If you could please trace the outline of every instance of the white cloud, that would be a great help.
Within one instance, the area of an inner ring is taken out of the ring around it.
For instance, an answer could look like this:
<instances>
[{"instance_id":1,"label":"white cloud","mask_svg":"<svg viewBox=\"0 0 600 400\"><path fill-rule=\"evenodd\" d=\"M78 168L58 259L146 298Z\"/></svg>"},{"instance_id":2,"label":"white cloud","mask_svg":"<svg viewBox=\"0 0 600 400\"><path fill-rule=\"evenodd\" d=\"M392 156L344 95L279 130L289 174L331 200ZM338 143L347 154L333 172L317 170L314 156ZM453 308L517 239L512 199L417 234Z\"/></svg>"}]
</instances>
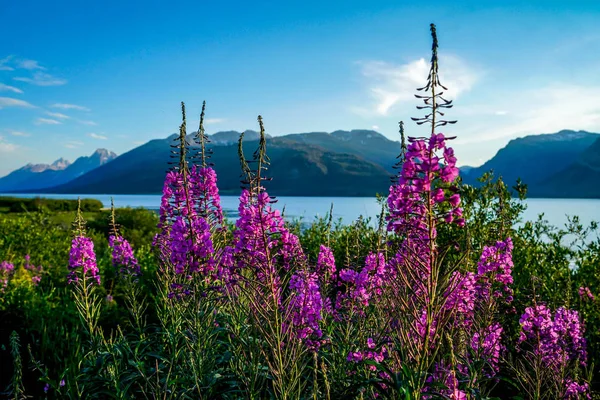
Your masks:
<instances>
[{"instance_id":1,"label":"white cloud","mask_svg":"<svg viewBox=\"0 0 600 400\"><path fill-rule=\"evenodd\" d=\"M10 55L2 59L0 59L0 71L12 71L15 69L9 65L10 62L13 58L14 57Z\"/></svg>"},{"instance_id":2,"label":"white cloud","mask_svg":"<svg viewBox=\"0 0 600 400\"><path fill-rule=\"evenodd\" d=\"M18 147L17 145L4 141L4 137L0 136L0 153L8 153L16 151Z\"/></svg>"},{"instance_id":3,"label":"white cloud","mask_svg":"<svg viewBox=\"0 0 600 400\"><path fill-rule=\"evenodd\" d=\"M88 136L92 138L100 140L104 140L108 139L107 137L99 134L93 133L89 133Z\"/></svg>"},{"instance_id":4,"label":"white cloud","mask_svg":"<svg viewBox=\"0 0 600 400\"><path fill-rule=\"evenodd\" d=\"M92 126L96 126L97 124L96 122L89 120L78 120L76 121L84 125Z\"/></svg>"},{"instance_id":5,"label":"white cloud","mask_svg":"<svg viewBox=\"0 0 600 400\"><path fill-rule=\"evenodd\" d=\"M4 108L5 107L20 107L29 108L33 108L36 106L34 106L28 102L23 100L5 97L0 97L0 109Z\"/></svg>"},{"instance_id":6,"label":"white cloud","mask_svg":"<svg viewBox=\"0 0 600 400\"><path fill-rule=\"evenodd\" d=\"M77 141L69 141L64 144L64 147L72 149L77 148L83 145L83 142Z\"/></svg>"},{"instance_id":7,"label":"white cloud","mask_svg":"<svg viewBox=\"0 0 600 400\"><path fill-rule=\"evenodd\" d=\"M41 124L54 125L61 124L61 122L53 119L43 118L37 118L37 120L35 122L36 125L43 125Z\"/></svg>"},{"instance_id":8,"label":"white cloud","mask_svg":"<svg viewBox=\"0 0 600 400\"><path fill-rule=\"evenodd\" d=\"M61 103L56 103L50 106L53 108L68 109L70 109L82 111L90 111L90 109L86 107L78 105L73 104Z\"/></svg>"},{"instance_id":9,"label":"white cloud","mask_svg":"<svg viewBox=\"0 0 600 400\"><path fill-rule=\"evenodd\" d=\"M24 137L28 137L31 135L27 133L26 132L18 131L11 131L9 133L13 136Z\"/></svg>"},{"instance_id":10,"label":"white cloud","mask_svg":"<svg viewBox=\"0 0 600 400\"><path fill-rule=\"evenodd\" d=\"M374 130L378 130L379 128L379 126L377 125L373 125L372 128Z\"/></svg>"},{"instance_id":11,"label":"white cloud","mask_svg":"<svg viewBox=\"0 0 600 400\"><path fill-rule=\"evenodd\" d=\"M70 117L64 114L60 113L50 112L46 112L45 114L52 117L60 119L70 119Z\"/></svg>"},{"instance_id":12,"label":"white cloud","mask_svg":"<svg viewBox=\"0 0 600 400\"><path fill-rule=\"evenodd\" d=\"M206 118L208 119L204 119L204 124L210 125L211 124L217 124L225 122L226 120L222 118Z\"/></svg>"},{"instance_id":13,"label":"white cloud","mask_svg":"<svg viewBox=\"0 0 600 400\"><path fill-rule=\"evenodd\" d=\"M400 65L382 61L374 61L358 62L361 67L361 73L365 80L367 89L375 103L368 109L355 108L355 112L365 114L387 115L400 103L413 101L416 88L424 86L430 69L430 64L422 57L421 59ZM445 93L445 98L454 99L462 93L470 90L478 79L480 75L471 68L461 59L455 56L440 56L440 80L448 89Z\"/></svg>"},{"instance_id":14,"label":"white cloud","mask_svg":"<svg viewBox=\"0 0 600 400\"><path fill-rule=\"evenodd\" d=\"M13 80L20 81L32 84L38 86L58 86L66 84L67 80L62 78L58 78L46 73L42 72L35 72L32 77L14 77Z\"/></svg>"},{"instance_id":15,"label":"white cloud","mask_svg":"<svg viewBox=\"0 0 600 400\"><path fill-rule=\"evenodd\" d=\"M38 61L34 60L22 59L17 61L17 67L20 68L30 70L40 69L41 70L47 69L39 65Z\"/></svg>"},{"instance_id":16,"label":"white cloud","mask_svg":"<svg viewBox=\"0 0 600 400\"><path fill-rule=\"evenodd\" d=\"M489 105L495 109L505 110L506 117L498 120L491 124L485 122L469 124L457 140L457 144L479 143L525 136L535 134L556 132L562 129L600 131L600 86L583 86L553 83L547 86L520 92L518 96L498 96L495 104Z\"/></svg>"},{"instance_id":17,"label":"white cloud","mask_svg":"<svg viewBox=\"0 0 600 400\"><path fill-rule=\"evenodd\" d=\"M15 93L22 94L23 92L21 89L11 86L1 83L0 84L0 91L10 91Z\"/></svg>"},{"instance_id":18,"label":"white cloud","mask_svg":"<svg viewBox=\"0 0 600 400\"><path fill-rule=\"evenodd\" d=\"M496 110L495 115L500 116L506 115L507 113L506 111L500 110L498 111L497 112Z\"/></svg>"}]
</instances>

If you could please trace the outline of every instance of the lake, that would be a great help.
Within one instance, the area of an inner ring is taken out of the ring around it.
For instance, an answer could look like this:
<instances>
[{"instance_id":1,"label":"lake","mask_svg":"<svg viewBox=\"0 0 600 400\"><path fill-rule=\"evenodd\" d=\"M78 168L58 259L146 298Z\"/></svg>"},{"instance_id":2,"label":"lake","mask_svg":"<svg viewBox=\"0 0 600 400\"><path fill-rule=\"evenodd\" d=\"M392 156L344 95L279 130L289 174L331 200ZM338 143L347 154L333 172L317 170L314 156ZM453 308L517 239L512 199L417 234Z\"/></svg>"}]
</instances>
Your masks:
<instances>
[{"instance_id":1,"label":"lake","mask_svg":"<svg viewBox=\"0 0 600 400\"><path fill-rule=\"evenodd\" d=\"M329 210L333 202L333 214L335 219L341 218L344 223L349 223L357 219L361 215L375 220L381 209L374 197L279 197L274 206L279 209L285 208L285 213L288 218L301 218L306 222L312 221L315 216L324 216ZM546 219L555 226L563 226L567 221L567 215L579 215L581 223L587 224L592 221L600 221L600 199L526 199L527 208L523 216L523 220L535 220L539 214L543 213ZM94 198L100 200L106 207L110 207L110 201L112 196L116 207L142 207L150 209L159 209L161 195L81 195L81 198ZM230 218L235 218L237 214L238 196L221 196L222 207ZM7 196L28 197L37 197L77 199L79 195L53 194L2 194Z\"/></svg>"}]
</instances>

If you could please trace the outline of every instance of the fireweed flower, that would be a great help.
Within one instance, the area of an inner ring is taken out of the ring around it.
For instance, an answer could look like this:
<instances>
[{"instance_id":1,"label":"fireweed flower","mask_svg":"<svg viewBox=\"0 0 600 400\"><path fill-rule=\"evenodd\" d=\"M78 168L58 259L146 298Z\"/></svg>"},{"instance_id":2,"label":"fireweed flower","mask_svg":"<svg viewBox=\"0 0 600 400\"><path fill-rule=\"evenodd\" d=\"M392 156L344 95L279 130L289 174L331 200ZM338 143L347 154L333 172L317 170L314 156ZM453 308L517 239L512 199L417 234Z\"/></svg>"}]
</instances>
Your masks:
<instances>
[{"instance_id":1,"label":"fireweed flower","mask_svg":"<svg viewBox=\"0 0 600 400\"><path fill-rule=\"evenodd\" d=\"M588 287L580 287L578 291L579 293L580 298L585 301L588 300L594 301L594 295L593 295Z\"/></svg>"},{"instance_id":2,"label":"fireweed flower","mask_svg":"<svg viewBox=\"0 0 600 400\"><path fill-rule=\"evenodd\" d=\"M561 368L571 361L585 366L587 359L586 340L583 336L584 330L577 311L567 309L563 307L557 309L553 317L551 312L544 304L533 307L528 307L520 319L521 330L519 340L521 346L527 344L532 347L534 354L540 356L543 362L553 368Z\"/></svg>"},{"instance_id":3,"label":"fireweed flower","mask_svg":"<svg viewBox=\"0 0 600 400\"><path fill-rule=\"evenodd\" d=\"M0 286L1 284L0 290L2 292L4 292L8 285L9 280L12 275L14 272L14 266L13 264L8 262L9 261L2 261L2 263L0 263Z\"/></svg>"},{"instance_id":4,"label":"fireweed flower","mask_svg":"<svg viewBox=\"0 0 600 400\"><path fill-rule=\"evenodd\" d=\"M302 263L306 260L298 238L287 229L280 212L271 208L270 204L271 200L265 190L256 195L251 195L249 191L245 189L241 192L238 210L240 215L236 223L237 228L234 234L234 252L239 270L248 269L254 272L256 277L261 283L269 283L274 296L279 296L280 286L280 278L278 274L279 266L285 271L289 271L293 262Z\"/></svg>"},{"instance_id":5,"label":"fireweed flower","mask_svg":"<svg viewBox=\"0 0 600 400\"><path fill-rule=\"evenodd\" d=\"M207 219L211 219L220 225L224 225L224 218L222 208L220 202L220 197L217 182L217 176L215 171L209 167L204 168L193 166L189 176L191 195L194 202L198 210L198 214Z\"/></svg>"},{"instance_id":6,"label":"fireweed flower","mask_svg":"<svg viewBox=\"0 0 600 400\"><path fill-rule=\"evenodd\" d=\"M388 230L400 234L404 234L413 239L426 244L435 238L436 234L435 227L429 225L428 216L428 210L433 209L437 215L431 216L436 220L455 222L458 226L463 226L462 211L459 207L461 197L456 193L447 195L445 190L441 187L434 186L452 183L459 174L453 149L446 146L444 134L434 134L428 139L422 139L410 138L401 172L397 183L391 186L387 202L390 213L388 217Z\"/></svg>"},{"instance_id":7,"label":"fireweed flower","mask_svg":"<svg viewBox=\"0 0 600 400\"><path fill-rule=\"evenodd\" d=\"M457 378L457 374L455 370L441 363L435 365L434 373L427 378L428 386L423 389L424 392L429 393L436 393L448 399L457 400L467 400L467 394L463 391L459 389L459 381ZM431 395L424 395L423 397L427 399L431 399ZM442 388L438 389L441 384Z\"/></svg>"},{"instance_id":8,"label":"fireweed flower","mask_svg":"<svg viewBox=\"0 0 600 400\"><path fill-rule=\"evenodd\" d=\"M214 270L214 260L212 256L214 251L209 224L205 219L199 216L194 215L188 218L181 216L177 217L172 225L169 237L170 251L169 256L169 260L176 273L181 274L192 273L200 271L205 275Z\"/></svg>"},{"instance_id":9,"label":"fireweed flower","mask_svg":"<svg viewBox=\"0 0 600 400\"><path fill-rule=\"evenodd\" d=\"M291 277L289 285L291 296L289 307L291 311L291 324L298 338L302 340L312 349L318 349L320 345L319 339L322 337L322 332L319 326L322 316L323 303L320 291L319 283L317 274L302 270L297 272Z\"/></svg>"},{"instance_id":10,"label":"fireweed flower","mask_svg":"<svg viewBox=\"0 0 600 400\"><path fill-rule=\"evenodd\" d=\"M327 277L332 280L336 271L335 259L332 250L328 247L320 244L320 248L316 266L316 271L319 276L323 280Z\"/></svg>"},{"instance_id":11,"label":"fireweed flower","mask_svg":"<svg viewBox=\"0 0 600 400\"><path fill-rule=\"evenodd\" d=\"M139 276L141 275L140 267L136 258L135 257L131 246L127 240L120 236L110 235L109 238L109 245L112 250L112 261L113 267L118 268L120 273L124 276L126 275Z\"/></svg>"},{"instance_id":12,"label":"fireweed flower","mask_svg":"<svg viewBox=\"0 0 600 400\"><path fill-rule=\"evenodd\" d=\"M41 266L36 266L30 263L30 255L25 255L24 259L25 259L24 265L23 265L25 270L29 271L34 275L31 277L31 281L35 287L36 286L37 286L41 280L41 274L43 271L43 267Z\"/></svg>"},{"instance_id":13,"label":"fireweed flower","mask_svg":"<svg viewBox=\"0 0 600 400\"><path fill-rule=\"evenodd\" d=\"M565 382L566 390L565 390L563 398L569 400L590 399L592 398L589 392L589 387L588 383L579 384L571 379L566 379Z\"/></svg>"},{"instance_id":14,"label":"fireweed flower","mask_svg":"<svg viewBox=\"0 0 600 400\"><path fill-rule=\"evenodd\" d=\"M512 300L512 289L508 286L513 283L512 270L514 266L512 259L513 244L511 238L508 238L504 241L499 241L493 246L485 246L477 266L477 294L480 299L489 299L492 294L497 298L505 296L505 301L509 304ZM499 288L493 289L499 285Z\"/></svg>"},{"instance_id":15,"label":"fireweed flower","mask_svg":"<svg viewBox=\"0 0 600 400\"><path fill-rule=\"evenodd\" d=\"M77 282L83 277L88 277L94 279L99 286L100 282L100 277L96 262L96 256L94 250L94 245L91 239L84 236L77 236L73 238L70 253L69 266L68 283Z\"/></svg>"},{"instance_id":16,"label":"fireweed flower","mask_svg":"<svg viewBox=\"0 0 600 400\"><path fill-rule=\"evenodd\" d=\"M338 286L345 286L346 290L337 296L335 308L339 311L348 308L360 313L364 313L364 309L369 306L369 302L373 297L380 296L386 281L390 276L391 270L386 262L383 253L376 254L371 253L366 257L364 266L359 272L349 269L341 269L339 275Z\"/></svg>"},{"instance_id":17,"label":"fireweed flower","mask_svg":"<svg viewBox=\"0 0 600 400\"><path fill-rule=\"evenodd\" d=\"M476 290L475 286L476 278L474 273L470 272L465 273L464 275L457 271L455 271L450 278L450 283L449 287L446 291L445 296L447 300L445 306L446 310L453 310L463 317L463 321L468 324L472 317L473 312L475 308L475 300Z\"/></svg>"},{"instance_id":18,"label":"fireweed flower","mask_svg":"<svg viewBox=\"0 0 600 400\"><path fill-rule=\"evenodd\" d=\"M492 371L486 371L486 375L489 377L493 377L498 372L499 368L498 366L501 352L505 349L501 343L503 328L499 323L493 323L493 324L484 329L482 333L476 332L473 336L471 342L471 347L479 358L486 360Z\"/></svg>"}]
</instances>

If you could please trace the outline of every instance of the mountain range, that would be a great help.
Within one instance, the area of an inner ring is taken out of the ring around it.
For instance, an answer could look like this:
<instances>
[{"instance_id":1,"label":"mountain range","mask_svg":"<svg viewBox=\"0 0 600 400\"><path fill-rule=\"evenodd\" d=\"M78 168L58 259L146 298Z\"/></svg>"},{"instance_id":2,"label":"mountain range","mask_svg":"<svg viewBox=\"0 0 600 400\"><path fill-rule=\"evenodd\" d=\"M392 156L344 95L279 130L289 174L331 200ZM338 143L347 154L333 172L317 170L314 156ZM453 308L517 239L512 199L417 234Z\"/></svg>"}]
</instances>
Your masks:
<instances>
[{"instance_id":1,"label":"mountain range","mask_svg":"<svg viewBox=\"0 0 600 400\"><path fill-rule=\"evenodd\" d=\"M268 138L267 149L271 164L267 175L274 179L266 184L270 194L285 196L369 196L387 191L394 171L392 167L401 145L372 130L341 131L298 133ZM466 183L478 185L477 177L491 170L511 185L520 177L529 187L529 195L533 197L587 197L600 198L600 134L582 131L563 130L557 133L534 135L512 140L491 159L479 167L461 166L461 175ZM89 157L81 157L72 164L61 158L51 165L29 164L0 179L0 192L23 192L98 194L160 194L174 140L178 136L172 134L169 138L152 140L119 156L101 148ZM239 194L240 169L237 154L237 143L240 133L236 131L222 131L209 136L213 153L211 160L217 173L220 191L224 194ZM245 131L244 150L249 160L258 143L258 132Z\"/></svg>"},{"instance_id":2,"label":"mountain range","mask_svg":"<svg viewBox=\"0 0 600 400\"><path fill-rule=\"evenodd\" d=\"M67 183L118 157L115 153L104 149L98 149L89 156L77 158L72 164L67 160L60 158L51 164L28 164L23 167L16 170L4 177L0 178L0 192L17 192L46 189Z\"/></svg>"}]
</instances>

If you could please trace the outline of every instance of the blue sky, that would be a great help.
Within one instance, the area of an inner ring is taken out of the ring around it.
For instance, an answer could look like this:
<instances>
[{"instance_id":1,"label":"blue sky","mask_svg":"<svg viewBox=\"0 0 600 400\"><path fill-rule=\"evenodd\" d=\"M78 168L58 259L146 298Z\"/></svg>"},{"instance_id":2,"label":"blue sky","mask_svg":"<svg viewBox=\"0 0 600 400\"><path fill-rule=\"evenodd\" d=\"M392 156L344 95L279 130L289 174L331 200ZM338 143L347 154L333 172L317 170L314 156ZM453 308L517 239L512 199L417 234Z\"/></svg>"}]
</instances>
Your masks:
<instances>
[{"instance_id":1,"label":"blue sky","mask_svg":"<svg viewBox=\"0 0 600 400\"><path fill-rule=\"evenodd\" d=\"M153 138L163 138L176 131L180 122L179 101L186 101L191 127L195 128L202 101L207 100L207 131L256 129L256 115L262 114L269 134L361 128L372 128L396 140L398 120L406 120L408 134L423 134L408 118L421 115L415 108L414 88L425 82L430 52L429 22L437 23L440 42L440 71L456 105L448 114L460 122L444 132L458 137L454 145L461 165L478 165L491 157L512 138L568 128L600 131L600 33L596 27L600 16L600 3L581 1L452 1L407 2L403 1L221 1L100 1L0 1L0 176L28 162L50 162L62 156L72 160L103 146L120 154Z\"/></svg>"}]
</instances>

